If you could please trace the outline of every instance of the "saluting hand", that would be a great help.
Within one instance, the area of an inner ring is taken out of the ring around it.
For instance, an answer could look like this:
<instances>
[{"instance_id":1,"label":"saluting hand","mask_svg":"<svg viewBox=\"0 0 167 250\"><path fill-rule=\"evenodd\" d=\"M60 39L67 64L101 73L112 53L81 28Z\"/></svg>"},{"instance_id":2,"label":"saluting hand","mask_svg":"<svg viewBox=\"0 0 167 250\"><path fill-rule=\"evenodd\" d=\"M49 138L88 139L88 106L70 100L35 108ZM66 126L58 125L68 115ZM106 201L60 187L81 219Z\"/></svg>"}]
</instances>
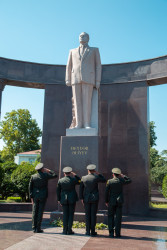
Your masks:
<instances>
[{"instance_id":1,"label":"saluting hand","mask_svg":"<svg viewBox=\"0 0 167 250\"><path fill-rule=\"evenodd\" d=\"M71 172L71 173L74 177L76 174L77 173Z\"/></svg>"},{"instance_id":2,"label":"saluting hand","mask_svg":"<svg viewBox=\"0 0 167 250\"><path fill-rule=\"evenodd\" d=\"M31 202L33 206L34 201L33 203L33 198L31 198Z\"/></svg>"},{"instance_id":3,"label":"saluting hand","mask_svg":"<svg viewBox=\"0 0 167 250\"><path fill-rule=\"evenodd\" d=\"M108 208L108 203L106 203L105 204Z\"/></svg>"},{"instance_id":4,"label":"saluting hand","mask_svg":"<svg viewBox=\"0 0 167 250\"><path fill-rule=\"evenodd\" d=\"M58 203L61 207L62 206L59 200Z\"/></svg>"},{"instance_id":5,"label":"saluting hand","mask_svg":"<svg viewBox=\"0 0 167 250\"><path fill-rule=\"evenodd\" d=\"M101 174L97 171L94 172L98 175Z\"/></svg>"},{"instance_id":6,"label":"saluting hand","mask_svg":"<svg viewBox=\"0 0 167 250\"><path fill-rule=\"evenodd\" d=\"M49 169L45 168L44 167L44 172L49 173L51 171Z\"/></svg>"}]
</instances>

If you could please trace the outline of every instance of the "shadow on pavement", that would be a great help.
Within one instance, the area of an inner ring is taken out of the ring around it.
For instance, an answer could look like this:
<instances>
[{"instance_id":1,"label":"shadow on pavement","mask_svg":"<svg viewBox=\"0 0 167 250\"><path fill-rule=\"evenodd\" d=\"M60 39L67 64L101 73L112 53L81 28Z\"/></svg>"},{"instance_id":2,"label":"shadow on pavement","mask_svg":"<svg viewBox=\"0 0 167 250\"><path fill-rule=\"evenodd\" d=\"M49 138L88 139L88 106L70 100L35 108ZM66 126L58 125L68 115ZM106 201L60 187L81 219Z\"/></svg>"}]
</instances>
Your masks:
<instances>
[{"instance_id":1,"label":"shadow on pavement","mask_svg":"<svg viewBox=\"0 0 167 250\"><path fill-rule=\"evenodd\" d=\"M13 222L5 223L0 224L0 230L15 230L28 231L32 231L32 222L30 218L30 221ZM42 224L42 228L50 227L49 226L49 221L51 220L47 219L43 219Z\"/></svg>"},{"instance_id":2,"label":"shadow on pavement","mask_svg":"<svg viewBox=\"0 0 167 250\"><path fill-rule=\"evenodd\" d=\"M156 226L142 225L138 225L126 224L122 224L122 228L128 229L141 230L152 231L156 231L167 232L167 227L161 226Z\"/></svg>"}]
</instances>

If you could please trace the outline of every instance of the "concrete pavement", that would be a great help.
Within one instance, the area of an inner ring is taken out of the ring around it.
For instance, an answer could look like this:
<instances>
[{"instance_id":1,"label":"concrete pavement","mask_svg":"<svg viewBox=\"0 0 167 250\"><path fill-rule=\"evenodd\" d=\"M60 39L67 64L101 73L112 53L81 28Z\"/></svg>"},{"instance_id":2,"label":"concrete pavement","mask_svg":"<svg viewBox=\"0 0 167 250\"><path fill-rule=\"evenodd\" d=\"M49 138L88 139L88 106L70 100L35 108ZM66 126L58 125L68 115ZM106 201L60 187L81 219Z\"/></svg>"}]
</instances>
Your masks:
<instances>
[{"instance_id":1,"label":"concrete pavement","mask_svg":"<svg viewBox=\"0 0 167 250\"><path fill-rule=\"evenodd\" d=\"M135 217L129 216L123 218L122 231L122 238L119 239L115 238L113 239L108 237L108 230L98 230L98 236L94 237L84 236L85 229L74 229L76 235L66 235L68 236L62 234L62 228L49 227L49 223L50 213L45 213L43 223L42 225L44 229L44 234L33 234L31 230L31 213L6 213L0 212L0 249L15 250L38 250L36 249L45 250L58 250L73 250L77 250L81 249L84 250L103 249L136 250L147 250L152 250L156 249L159 250L163 250L167 249L167 218L157 218Z\"/></svg>"}]
</instances>

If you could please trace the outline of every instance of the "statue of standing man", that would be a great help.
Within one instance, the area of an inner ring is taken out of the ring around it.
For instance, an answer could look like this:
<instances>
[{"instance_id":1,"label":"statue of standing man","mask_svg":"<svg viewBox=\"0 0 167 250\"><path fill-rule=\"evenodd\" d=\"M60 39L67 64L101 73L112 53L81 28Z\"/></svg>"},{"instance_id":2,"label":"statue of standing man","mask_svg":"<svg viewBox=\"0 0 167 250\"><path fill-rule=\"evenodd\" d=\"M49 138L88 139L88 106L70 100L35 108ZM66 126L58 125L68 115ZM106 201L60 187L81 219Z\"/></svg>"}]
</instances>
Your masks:
<instances>
[{"instance_id":1,"label":"statue of standing man","mask_svg":"<svg viewBox=\"0 0 167 250\"><path fill-rule=\"evenodd\" d=\"M88 129L91 128L90 122L91 118L91 108L93 88L97 89L100 87L101 75L101 63L100 56L98 48L93 47L89 47L88 43L89 41L89 36L86 32L82 32L79 37L80 45L79 47L74 49L70 50L69 56L66 68L66 86L72 86L72 90L74 103L74 110L76 122L75 128L84 128Z\"/></svg>"}]
</instances>

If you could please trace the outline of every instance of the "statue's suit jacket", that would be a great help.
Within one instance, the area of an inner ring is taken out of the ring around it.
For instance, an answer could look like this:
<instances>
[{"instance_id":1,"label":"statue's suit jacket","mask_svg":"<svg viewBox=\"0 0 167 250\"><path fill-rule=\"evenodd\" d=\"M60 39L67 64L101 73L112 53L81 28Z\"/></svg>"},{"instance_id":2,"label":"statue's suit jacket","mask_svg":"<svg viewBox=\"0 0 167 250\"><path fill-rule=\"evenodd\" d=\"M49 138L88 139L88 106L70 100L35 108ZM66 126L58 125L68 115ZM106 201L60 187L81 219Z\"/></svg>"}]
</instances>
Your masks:
<instances>
[{"instance_id":1,"label":"statue's suit jacket","mask_svg":"<svg viewBox=\"0 0 167 250\"><path fill-rule=\"evenodd\" d=\"M92 84L94 87L96 82L100 82L101 80L101 63L100 56L98 48L92 47L87 46L82 57L79 52L80 51L79 47L74 49L70 50L69 56L66 68L66 82L68 82L72 85L79 84L82 82L90 84Z\"/></svg>"}]
</instances>

